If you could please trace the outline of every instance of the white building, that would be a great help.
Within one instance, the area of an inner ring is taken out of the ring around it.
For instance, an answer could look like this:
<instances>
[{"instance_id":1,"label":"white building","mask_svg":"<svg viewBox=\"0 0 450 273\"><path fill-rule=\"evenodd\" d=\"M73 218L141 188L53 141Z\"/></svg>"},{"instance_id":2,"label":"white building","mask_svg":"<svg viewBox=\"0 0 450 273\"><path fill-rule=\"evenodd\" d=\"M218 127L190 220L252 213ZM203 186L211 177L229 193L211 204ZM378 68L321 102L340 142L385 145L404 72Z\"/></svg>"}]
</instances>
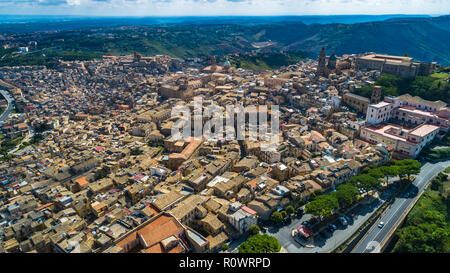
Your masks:
<instances>
[{"instance_id":1,"label":"white building","mask_svg":"<svg viewBox=\"0 0 450 273\"><path fill-rule=\"evenodd\" d=\"M249 208L246 206L241 206L240 208L236 210L233 214L229 215L228 219L230 224L241 234L247 231L249 227L253 225L257 225L258 219L257 213L253 210Z\"/></svg>"},{"instance_id":2,"label":"white building","mask_svg":"<svg viewBox=\"0 0 450 273\"><path fill-rule=\"evenodd\" d=\"M439 126L428 124L423 124L411 129L407 129L401 126L383 123L375 126L369 126L362 129L360 136L363 139L374 144L383 144L387 146L392 147L397 154L397 157L416 157L425 146L431 142L438 133L440 128Z\"/></svg>"},{"instance_id":3,"label":"white building","mask_svg":"<svg viewBox=\"0 0 450 273\"><path fill-rule=\"evenodd\" d=\"M407 123L414 125L418 125L427 123L439 126L441 131L446 132L449 126L450 109L446 107L447 103L440 101L435 101L435 102L424 100L419 97L413 97L408 94L397 97L386 97L384 101L374 104L369 105L367 111L366 120L367 124L376 125L392 119Z\"/></svg>"},{"instance_id":4,"label":"white building","mask_svg":"<svg viewBox=\"0 0 450 273\"><path fill-rule=\"evenodd\" d=\"M372 104L368 106L366 117L366 122L369 124L378 124L380 123L385 122L392 118L392 113L396 106L394 103L390 103L383 101L376 104Z\"/></svg>"},{"instance_id":5,"label":"white building","mask_svg":"<svg viewBox=\"0 0 450 273\"><path fill-rule=\"evenodd\" d=\"M375 144L383 144L393 148L399 157L415 157L419 154L423 147L430 143L439 132L447 132L449 127L450 110L446 107L447 103L440 101L435 102L424 100L419 97L414 97L408 94L397 97L386 97L384 101L374 104L369 105L367 109L366 121L367 127L362 128L360 135L361 138ZM386 123L391 120L398 124L408 125L407 127Z\"/></svg>"}]
</instances>

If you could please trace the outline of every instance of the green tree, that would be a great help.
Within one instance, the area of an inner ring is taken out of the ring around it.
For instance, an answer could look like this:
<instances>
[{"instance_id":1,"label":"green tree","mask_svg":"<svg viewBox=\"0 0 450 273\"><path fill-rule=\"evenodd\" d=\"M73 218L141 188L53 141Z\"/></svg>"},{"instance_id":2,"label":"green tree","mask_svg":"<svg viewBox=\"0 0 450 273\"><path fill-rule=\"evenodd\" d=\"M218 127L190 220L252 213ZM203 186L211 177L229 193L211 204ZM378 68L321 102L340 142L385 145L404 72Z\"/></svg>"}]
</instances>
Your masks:
<instances>
[{"instance_id":1,"label":"green tree","mask_svg":"<svg viewBox=\"0 0 450 273\"><path fill-rule=\"evenodd\" d=\"M239 246L239 253L276 253L280 251L281 247L280 243L278 241L275 237L267 235L268 234L258 234L248 238L246 241Z\"/></svg>"},{"instance_id":2,"label":"green tree","mask_svg":"<svg viewBox=\"0 0 450 273\"><path fill-rule=\"evenodd\" d=\"M10 154L6 154L8 153L4 154L0 157L0 161L4 161L8 162L12 160L12 155Z\"/></svg>"},{"instance_id":3,"label":"green tree","mask_svg":"<svg viewBox=\"0 0 450 273\"><path fill-rule=\"evenodd\" d=\"M248 230L249 234L254 235L259 234L260 230L259 226L257 225L253 225L251 226L250 226Z\"/></svg>"},{"instance_id":4,"label":"green tree","mask_svg":"<svg viewBox=\"0 0 450 273\"><path fill-rule=\"evenodd\" d=\"M345 207L351 205L356 199L359 193L357 189L357 188L350 184L345 184L338 186L337 191L330 193L338 200L340 207Z\"/></svg>"},{"instance_id":5,"label":"green tree","mask_svg":"<svg viewBox=\"0 0 450 273\"><path fill-rule=\"evenodd\" d=\"M368 165L370 166L367 166L362 169L361 174L368 174L370 170L375 169L373 168L378 168L372 165Z\"/></svg>"},{"instance_id":6,"label":"green tree","mask_svg":"<svg viewBox=\"0 0 450 273\"><path fill-rule=\"evenodd\" d=\"M222 248L223 251L225 251L229 249L231 247L229 245L225 243L226 244L223 244L221 248Z\"/></svg>"},{"instance_id":7,"label":"green tree","mask_svg":"<svg viewBox=\"0 0 450 273\"><path fill-rule=\"evenodd\" d=\"M144 152L138 147L136 147L131 150L131 155L140 155Z\"/></svg>"},{"instance_id":8,"label":"green tree","mask_svg":"<svg viewBox=\"0 0 450 273\"><path fill-rule=\"evenodd\" d=\"M438 227L434 224L424 223L417 226L412 225L400 229L397 234L399 239L394 249L394 252L405 253L443 253L447 252L446 245L448 245L450 233L448 228L446 229Z\"/></svg>"},{"instance_id":9,"label":"green tree","mask_svg":"<svg viewBox=\"0 0 450 273\"><path fill-rule=\"evenodd\" d=\"M421 163L416 160L410 159L403 159L405 160L400 160L396 162L396 165L399 166L400 172L405 175L407 176L409 182L410 180L410 176L413 175L420 173Z\"/></svg>"},{"instance_id":10,"label":"green tree","mask_svg":"<svg viewBox=\"0 0 450 273\"><path fill-rule=\"evenodd\" d=\"M386 182L389 183L389 177L399 175L400 172L398 171L400 170L398 166L393 165L391 166L384 166L380 167L380 170L383 174L386 179Z\"/></svg>"},{"instance_id":11,"label":"green tree","mask_svg":"<svg viewBox=\"0 0 450 273\"><path fill-rule=\"evenodd\" d=\"M378 179L384 177L384 174L382 170L380 169L382 168L373 168L369 170L368 173L371 176Z\"/></svg>"},{"instance_id":12,"label":"green tree","mask_svg":"<svg viewBox=\"0 0 450 273\"><path fill-rule=\"evenodd\" d=\"M321 219L328 217L334 214L334 210L339 209L339 205L338 201L335 196L331 195L322 195L320 196L319 196L314 200L309 203L305 206L305 211L308 213L321 217Z\"/></svg>"},{"instance_id":13,"label":"green tree","mask_svg":"<svg viewBox=\"0 0 450 273\"><path fill-rule=\"evenodd\" d=\"M294 207L292 206L287 206L286 209L285 209L288 215L292 215L295 211Z\"/></svg>"},{"instance_id":14,"label":"green tree","mask_svg":"<svg viewBox=\"0 0 450 273\"><path fill-rule=\"evenodd\" d=\"M431 190L439 191L442 188L443 184L441 180L436 178L435 178L431 181L431 185L430 186Z\"/></svg>"},{"instance_id":15,"label":"green tree","mask_svg":"<svg viewBox=\"0 0 450 273\"><path fill-rule=\"evenodd\" d=\"M348 184L352 185L357 188L361 188L366 190L367 191L371 190L372 189L376 189L379 187L379 183L378 179L375 178L370 175L366 174L360 174L362 175L355 176L351 178L348 182Z\"/></svg>"},{"instance_id":16,"label":"green tree","mask_svg":"<svg viewBox=\"0 0 450 273\"><path fill-rule=\"evenodd\" d=\"M412 213L408 215L407 224L410 225L415 225L417 226L421 224L434 224L439 227L444 227L446 224L446 219L445 215L440 212L436 210L427 210L421 209L423 210L420 210L416 213Z\"/></svg>"},{"instance_id":17,"label":"green tree","mask_svg":"<svg viewBox=\"0 0 450 273\"><path fill-rule=\"evenodd\" d=\"M270 218L273 223L275 224L279 224L283 219L283 217L281 213L277 211L276 211L272 213Z\"/></svg>"},{"instance_id":18,"label":"green tree","mask_svg":"<svg viewBox=\"0 0 450 273\"><path fill-rule=\"evenodd\" d=\"M303 200L299 200L299 201L295 203L295 208L297 209L305 205L306 203L307 202Z\"/></svg>"}]
</instances>

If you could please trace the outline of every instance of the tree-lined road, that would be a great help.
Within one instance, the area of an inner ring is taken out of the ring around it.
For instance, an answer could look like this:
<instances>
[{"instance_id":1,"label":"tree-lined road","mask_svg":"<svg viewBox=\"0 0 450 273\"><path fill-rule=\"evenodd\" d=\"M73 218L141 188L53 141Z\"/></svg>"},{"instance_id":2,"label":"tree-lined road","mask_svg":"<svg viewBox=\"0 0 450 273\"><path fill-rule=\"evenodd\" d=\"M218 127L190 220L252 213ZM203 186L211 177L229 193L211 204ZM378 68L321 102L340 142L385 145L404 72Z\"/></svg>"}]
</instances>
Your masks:
<instances>
[{"instance_id":1,"label":"tree-lined road","mask_svg":"<svg viewBox=\"0 0 450 273\"><path fill-rule=\"evenodd\" d=\"M416 201L417 197L425 188L435 175L442 171L450 165L450 160L436 163L427 163L422 166L420 172L412 184L413 185L408 191L406 196L402 195L396 199L376 224L371 229L364 238L352 251L352 253L362 253L379 252L378 246L388 237L399 222L401 218L408 208L410 206ZM377 227L379 222L384 222L384 226L381 228Z\"/></svg>"},{"instance_id":2,"label":"tree-lined road","mask_svg":"<svg viewBox=\"0 0 450 273\"><path fill-rule=\"evenodd\" d=\"M333 222L338 228L332 235L326 238L318 237L317 233L311 241L311 247L305 247L296 242L291 235L292 230L303 222L310 219L313 216L309 214L304 215L301 219L294 219L291 224L282 227L278 229L276 227L274 232L270 232L271 228L269 228L269 235L276 237L280 243L289 253L327 253L332 251L338 247L354 234L381 206L394 193L395 189L392 188L383 193L379 198L368 204L364 203L359 204L352 212L352 221L347 226L343 226L336 221Z\"/></svg>"}]
</instances>

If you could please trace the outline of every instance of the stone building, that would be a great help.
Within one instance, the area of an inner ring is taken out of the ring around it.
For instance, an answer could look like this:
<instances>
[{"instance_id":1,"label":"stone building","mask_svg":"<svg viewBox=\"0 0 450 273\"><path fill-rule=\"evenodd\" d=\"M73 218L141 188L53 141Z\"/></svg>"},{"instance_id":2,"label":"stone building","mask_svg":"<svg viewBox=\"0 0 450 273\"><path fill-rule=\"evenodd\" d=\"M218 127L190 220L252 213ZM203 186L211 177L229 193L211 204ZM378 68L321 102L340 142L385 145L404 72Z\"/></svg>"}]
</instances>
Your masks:
<instances>
[{"instance_id":1,"label":"stone building","mask_svg":"<svg viewBox=\"0 0 450 273\"><path fill-rule=\"evenodd\" d=\"M342 98L344 103L348 105L358 111L365 114L370 103L370 101L368 98L361 96L355 94L350 92L348 92L344 94Z\"/></svg>"},{"instance_id":2,"label":"stone building","mask_svg":"<svg viewBox=\"0 0 450 273\"><path fill-rule=\"evenodd\" d=\"M327 65L328 69L332 70L336 69L336 67L337 59L335 55L335 51L333 50L331 55L330 56L328 60L328 64Z\"/></svg>"},{"instance_id":3,"label":"stone building","mask_svg":"<svg viewBox=\"0 0 450 273\"><path fill-rule=\"evenodd\" d=\"M372 104L380 102L381 100L382 87L380 86L374 86L372 92L371 96L370 103L373 103Z\"/></svg>"},{"instance_id":4,"label":"stone building","mask_svg":"<svg viewBox=\"0 0 450 273\"><path fill-rule=\"evenodd\" d=\"M413 58L405 56L395 56L379 54L367 54L362 56L356 57L355 61L356 63L356 69L364 71L377 70L383 73L393 74L394 75L403 78L412 78L418 76L425 76L429 75L434 71L435 67L435 63L429 63L415 62Z\"/></svg>"},{"instance_id":5,"label":"stone building","mask_svg":"<svg viewBox=\"0 0 450 273\"><path fill-rule=\"evenodd\" d=\"M326 55L325 48L323 47L318 57L318 61L317 74L318 76L322 76L325 75L326 69L325 64L326 66Z\"/></svg>"}]
</instances>

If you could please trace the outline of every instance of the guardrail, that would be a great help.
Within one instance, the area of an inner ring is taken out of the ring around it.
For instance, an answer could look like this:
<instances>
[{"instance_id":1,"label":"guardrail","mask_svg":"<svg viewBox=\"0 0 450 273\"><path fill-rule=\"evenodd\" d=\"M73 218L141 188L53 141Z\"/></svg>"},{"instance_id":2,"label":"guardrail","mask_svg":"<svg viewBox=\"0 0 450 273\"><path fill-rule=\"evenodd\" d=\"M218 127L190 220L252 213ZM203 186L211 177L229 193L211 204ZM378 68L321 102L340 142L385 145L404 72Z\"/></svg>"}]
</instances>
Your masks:
<instances>
[{"instance_id":1,"label":"guardrail","mask_svg":"<svg viewBox=\"0 0 450 273\"><path fill-rule=\"evenodd\" d=\"M393 236L398 229L403 223L405 219L409 213L426 190L422 190L401 216L400 218L385 238L380 244L380 252L383 252L389 244L390 241L392 240ZM428 183L434 179L437 175L437 174L430 179ZM428 184L427 186L423 189L427 188Z\"/></svg>"},{"instance_id":2,"label":"guardrail","mask_svg":"<svg viewBox=\"0 0 450 273\"><path fill-rule=\"evenodd\" d=\"M369 232L374 228L376 223L386 211L393 202L398 194L405 189L401 186L392 196L387 199L385 203L382 204L367 221L362 224L363 228L359 228L352 236L337 248L334 252L338 252L349 253L358 246L360 242L362 242ZM347 245L343 250L335 251L343 246L343 245Z\"/></svg>"},{"instance_id":3,"label":"guardrail","mask_svg":"<svg viewBox=\"0 0 450 273\"><path fill-rule=\"evenodd\" d=\"M374 225L383 214L385 210L389 204L388 201L387 201L378 208L376 212L366 222L362 224L363 228L361 230L361 227L347 240L337 248L336 248L334 252L350 253L358 244L360 242L364 239L367 234L374 226ZM344 245L346 245L346 247L340 251L336 249L338 249Z\"/></svg>"}]
</instances>

